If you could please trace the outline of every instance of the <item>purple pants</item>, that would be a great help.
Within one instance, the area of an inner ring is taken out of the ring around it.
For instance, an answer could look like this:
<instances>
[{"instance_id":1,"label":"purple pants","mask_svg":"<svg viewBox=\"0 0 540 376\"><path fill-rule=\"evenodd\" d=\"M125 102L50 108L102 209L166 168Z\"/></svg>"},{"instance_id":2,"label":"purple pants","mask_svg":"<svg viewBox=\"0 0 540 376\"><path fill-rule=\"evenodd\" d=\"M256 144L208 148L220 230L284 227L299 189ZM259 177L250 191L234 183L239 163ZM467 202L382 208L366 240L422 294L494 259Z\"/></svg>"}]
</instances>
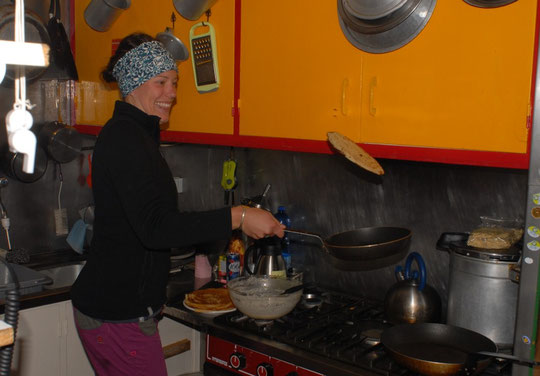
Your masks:
<instances>
[{"instance_id":1,"label":"purple pants","mask_svg":"<svg viewBox=\"0 0 540 376\"><path fill-rule=\"evenodd\" d=\"M118 376L122 375L129 376L167 376L167 372L161 342L157 328L157 320L153 318L142 322L118 323L101 322L85 315L74 309L74 314L77 331L87 355L97 376Z\"/></svg>"}]
</instances>

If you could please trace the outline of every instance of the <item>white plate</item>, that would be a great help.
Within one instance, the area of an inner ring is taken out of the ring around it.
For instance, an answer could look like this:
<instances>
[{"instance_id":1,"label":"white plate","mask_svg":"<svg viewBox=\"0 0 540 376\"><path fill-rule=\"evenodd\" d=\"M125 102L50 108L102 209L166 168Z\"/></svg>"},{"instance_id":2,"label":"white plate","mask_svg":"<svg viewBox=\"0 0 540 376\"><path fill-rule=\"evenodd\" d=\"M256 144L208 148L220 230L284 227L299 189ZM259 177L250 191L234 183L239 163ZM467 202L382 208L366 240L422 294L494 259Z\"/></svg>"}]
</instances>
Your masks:
<instances>
[{"instance_id":1,"label":"white plate","mask_svg":"<svg viewBox=\"0 0 540 376\"><path fill-rule=\"evenodd\" d=\"M180 260L188 258L194 255L195 254L195 250L188 252L184 254L176 255L170 257L171 261L176 260Z\"/></svg>"},{"instance_id":2,"label":"white plate","mask_svg":"<svg viewBox=\"0 0 540 376\"><path fill-rule=\"evenodd\" d=\"M231 312L236 311L236 308L227 309L225 310L213 311L197 309L191 307L187 305L185 299L183 302L184 307L194 312L198 313L202 315L211 317L220 315L222 314Z\"/></svg>"}]
</instances>

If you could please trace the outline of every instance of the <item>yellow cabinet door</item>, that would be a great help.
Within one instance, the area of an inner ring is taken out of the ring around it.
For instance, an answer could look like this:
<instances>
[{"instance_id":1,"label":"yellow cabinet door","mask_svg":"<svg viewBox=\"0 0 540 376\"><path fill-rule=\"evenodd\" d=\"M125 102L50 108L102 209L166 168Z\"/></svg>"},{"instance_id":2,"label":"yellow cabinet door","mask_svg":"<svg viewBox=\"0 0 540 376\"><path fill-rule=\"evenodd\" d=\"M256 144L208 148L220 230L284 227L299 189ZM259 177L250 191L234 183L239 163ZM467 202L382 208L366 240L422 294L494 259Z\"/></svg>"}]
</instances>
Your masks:
<instances>
[{"instance_id":1,"label":"yellow cabinet door","mask_svg":"<svg viewBox=\"0 0 540 376\"><path fill-rule=\"evenodd\" d=\"M426 27L411 43L391 53L366 55L364 64L363 89L364 94L361 142L368 143L515 153L527 153L527 145L536 16L537 0L521 0L503 7L490 9L473 7L462 1L439 0Z\"/></svg>"},{"instance_id":2,"label":"yellow cabinet door","mask_svg":"<svg viewBox=\"0 0 540 376\"><path fill-rule=\"evenodd\" d=\"M316 140L325 140L327 131L338 130L358 140L360 128L361 95L363 55L347 41L340 29L335 1L314 2L306 0L289 1L285 0L255 0L241 2L241 46L239 108L240 114L239 132L241 136L254 136Z\"/></svg>"},{"instance_id":3,"label":"yellow cabinet door","mask_svg":"<svg viewBox=\"0 0 540 376\"><path fill-rule=\"evenodd\" d=\"M189 45L189 32L192 26L199 22L208 20L204 14L198 21L187 20L177 13L171 0L140 1L132 1L131 6L121 14L108 31L100 32L91 29L84 20L84 10L91 0L82 0L75 3L75 34L76 60L79 76L76 92L76 123L82 125L102 125L111 117L115 100L120 99L116 85L105 85L100 78L100 72L106 65L112 53L113 43L134 32L144 32L154 36L168 27L172 27L171 14L176 16L173 33L185 44L190 53L189 59L179 64L179 80L176 106L173 107L169 127L169 131L202 132L217 134L233 134L233 119L231 112L233 101L234 75L234 1L219 1L212 7L209 21L215 28L219 73L221 82L218 91L201 94L196 90L191 60L191 49Z\"/></svg>"}]
</instances>

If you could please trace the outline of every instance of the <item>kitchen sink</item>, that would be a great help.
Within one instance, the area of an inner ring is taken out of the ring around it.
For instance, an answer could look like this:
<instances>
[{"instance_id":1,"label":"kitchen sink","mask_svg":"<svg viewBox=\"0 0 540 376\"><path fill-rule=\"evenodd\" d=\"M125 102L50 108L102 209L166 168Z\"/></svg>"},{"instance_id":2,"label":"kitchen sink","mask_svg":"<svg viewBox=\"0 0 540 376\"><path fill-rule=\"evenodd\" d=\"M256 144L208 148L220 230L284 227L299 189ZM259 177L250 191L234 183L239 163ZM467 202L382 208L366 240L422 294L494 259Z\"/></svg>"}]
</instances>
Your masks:
<instances>
[{"instance_id":1,"label":"kitchen sink","mask_svg":"<svg viewBox=\"0 0 540 376\"><path fill-rule=\"evenodd\" d=\"M49 277L53 280L53 284L44 285L44 289L55 289L72 285L76 279L85 264L85 261L81 261L75 263L39 270L39 272Z\"/></svg>"}]
</instances>

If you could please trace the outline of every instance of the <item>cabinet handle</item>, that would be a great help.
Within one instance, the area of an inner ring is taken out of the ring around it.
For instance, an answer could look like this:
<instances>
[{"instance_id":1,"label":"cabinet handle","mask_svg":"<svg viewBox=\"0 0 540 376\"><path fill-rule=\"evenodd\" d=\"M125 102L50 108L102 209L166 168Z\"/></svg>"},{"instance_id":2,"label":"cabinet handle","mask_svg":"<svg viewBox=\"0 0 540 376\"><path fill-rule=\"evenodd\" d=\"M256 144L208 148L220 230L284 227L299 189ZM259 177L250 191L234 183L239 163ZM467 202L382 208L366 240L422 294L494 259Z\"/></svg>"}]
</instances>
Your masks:
<instances>
[{"instance_id":1,"label":"cabinet handle","mask_svg":"<svg viewBox=\"0 0 540 376\"><path fill-rule=\"evenodd\" d=\"M348 115L347 96L348 91L349 87L349 79L345 78L342 83L342 88L341 107L341 111L342 115L346 116Z\"/></svg>"},{"instance_id":2,"label":"cabinet handle","mask_svg":"<svg viewBox=\"0 0 540 376\"><path fill-rule=\"evenodd\" d=\"M375 98L375 89L377 85L377 77L373 77L371 80L370 84L370 88L369 107L369 111L370 115L375 116L377 110L374 104Z\"/></svg>"}]
</instances>

